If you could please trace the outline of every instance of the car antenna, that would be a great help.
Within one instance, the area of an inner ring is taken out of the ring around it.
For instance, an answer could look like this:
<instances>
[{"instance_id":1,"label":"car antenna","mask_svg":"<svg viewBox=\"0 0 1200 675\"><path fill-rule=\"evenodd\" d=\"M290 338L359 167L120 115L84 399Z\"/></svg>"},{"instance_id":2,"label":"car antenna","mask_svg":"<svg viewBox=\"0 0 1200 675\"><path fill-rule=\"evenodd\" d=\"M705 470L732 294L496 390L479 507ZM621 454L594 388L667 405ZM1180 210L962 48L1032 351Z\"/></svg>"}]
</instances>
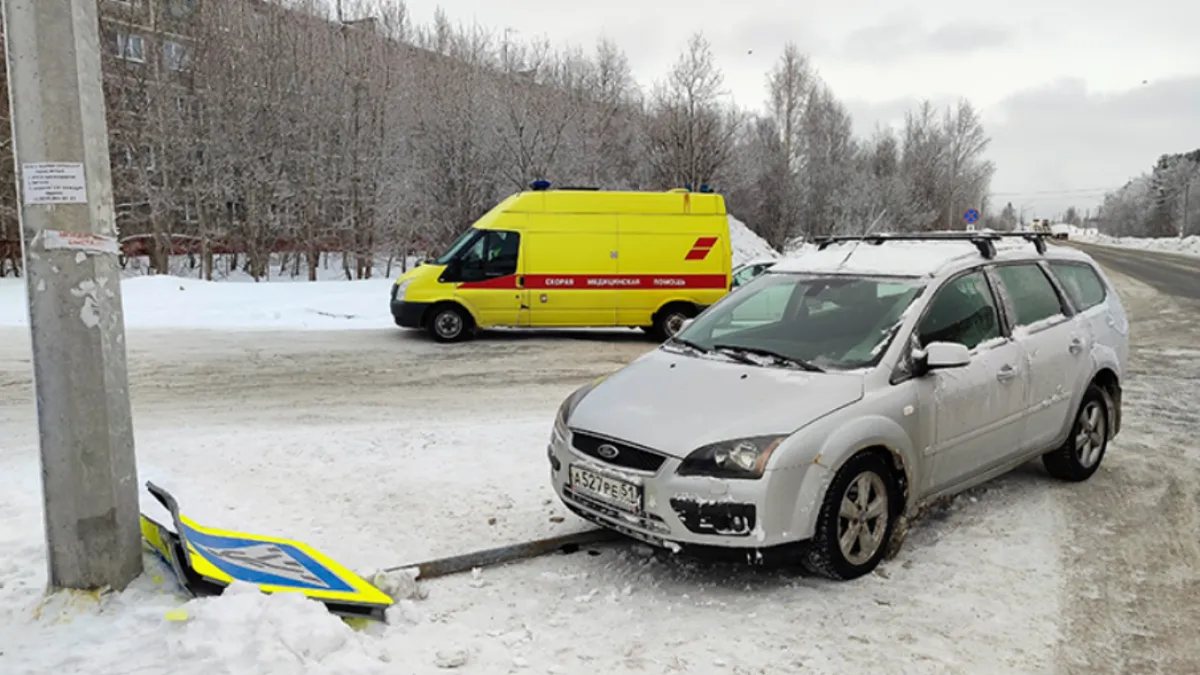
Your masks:
<instances>
[{"instance_id":1,"label":"car antenna","mask_svg":"<svg viewBox=\"0 0 1200 675\"><path fill-rule=\"evenodd\" d=\"M837 268L840 269L854 253L859 245L865 240L879 224L887 213L887 209L885 207L871 224L870 223L863 233L862 238L855 241L853 245L839 264Z\"/></svg>"}]
</instances>

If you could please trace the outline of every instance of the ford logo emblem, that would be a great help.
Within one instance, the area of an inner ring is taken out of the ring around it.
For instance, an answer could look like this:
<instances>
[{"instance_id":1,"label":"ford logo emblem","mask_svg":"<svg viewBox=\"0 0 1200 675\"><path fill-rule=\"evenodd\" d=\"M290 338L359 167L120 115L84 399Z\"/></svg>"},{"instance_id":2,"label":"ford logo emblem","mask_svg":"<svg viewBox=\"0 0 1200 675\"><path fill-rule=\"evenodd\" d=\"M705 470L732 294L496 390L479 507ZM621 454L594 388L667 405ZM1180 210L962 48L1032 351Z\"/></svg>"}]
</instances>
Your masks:
<instances>
[{"instance_id":1,"label":"ford logo emblem","mask_svg":"<svg viewBox=\"0 0 1200 675\"><path fill-rule=\"evenodd\" d=\"M602 444L596 450L597 454L602 458L610 460L614 459L618 456L619 452L618 448L610 444Z\"/></svg>"}]
</instances>

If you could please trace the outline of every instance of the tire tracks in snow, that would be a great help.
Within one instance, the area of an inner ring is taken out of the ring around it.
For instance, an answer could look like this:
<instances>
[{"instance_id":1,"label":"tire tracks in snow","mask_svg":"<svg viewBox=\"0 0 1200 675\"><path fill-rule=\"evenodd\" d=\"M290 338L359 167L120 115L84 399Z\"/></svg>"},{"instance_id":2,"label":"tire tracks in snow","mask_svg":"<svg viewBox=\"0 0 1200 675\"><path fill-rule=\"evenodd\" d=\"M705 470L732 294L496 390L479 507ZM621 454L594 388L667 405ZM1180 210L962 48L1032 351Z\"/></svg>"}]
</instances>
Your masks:
<instances>
[{"instance_id":1,"label":"tire tracks in snow","mask_svg":"<svg viewBox=\"0 0 1200 675\"><path fill-rule=\"evenodd\" d=\"M1200 452L1194 440L1200 427L1200 349L1194 338L1200 331L1200 302L1161 294L1148 285L1110 270L1131 319L1130 365L1125 384L1123 429L1110 447L1100 471L1085 485L1058 485L1054 491L1067 516L1071 537L1063 552L1063 638L1057 650L1058 672L1074 674L1175 674L1200 672L1200 644L1194 637L1200 625L1200 529Z\"/></svg>"}]
</instances>

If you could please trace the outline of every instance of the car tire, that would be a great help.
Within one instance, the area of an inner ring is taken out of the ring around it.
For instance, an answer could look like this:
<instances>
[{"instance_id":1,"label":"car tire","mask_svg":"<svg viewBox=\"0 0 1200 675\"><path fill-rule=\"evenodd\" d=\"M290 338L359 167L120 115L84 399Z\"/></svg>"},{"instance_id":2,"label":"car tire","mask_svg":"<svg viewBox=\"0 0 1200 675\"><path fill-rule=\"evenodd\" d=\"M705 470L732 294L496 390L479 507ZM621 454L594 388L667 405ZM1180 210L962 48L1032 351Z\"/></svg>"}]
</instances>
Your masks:
<instances>
[{"instance_id":1,"label":"car tire","mask_svg":"<svg viewBox=\"0 0 1200 675\"><path fill-rule=\"evenodd\" d=\"M1111 433L1111 418L1106 396L1101 388L1093 383L1087 388L1074 418L1069 436L1059 448L1043 455L1043 464L1050 475L1057 479L1070 482L1081 482L1090 478L1098 469L1106 453Z\"/></svg>"},{"instance_id":2,"label":"car tire","mask_svg":"<svg viewBox=\"0 0 1200 675\"><path fill-rule=\"evenodd\" d=\"M852 580L872 572L886 555L898 515L897 485L891 468L886 460L874 452L861 452L850 459L836 473L826 492L816 525L816 530L803 559L805 569L811 573L838 581ZM854 510L852 515L843 513L843 500ZM849 546L842 546L842 537L849 539ZM850 534L851 528L860 535Z\"/></svg>"},{"instance_id":3,"label":"car tire","mask_svg":"<svg viewBox=\"0 0 1200 675\"><path fill-rule=\"evenodd\" d=\"M664 307L654 316L654 324L650 333L657 341L664 342L677 334L685 320L692 318L696 315L694 308L684 303L674 303Z\"/></svg>"},{"instance_id":4,"label":"car tire","mask_svg":"<svg viewBox=\"0 0 1200 675\"><path fill-rule=\"evenodd\" d=\"M426 324L426 329L434 340L441 343L450 343L462 341L469 337L473 327L470 315L463 309L456 305L449 303L435 306L430 312Z\"/></svg>"}]
</instances>

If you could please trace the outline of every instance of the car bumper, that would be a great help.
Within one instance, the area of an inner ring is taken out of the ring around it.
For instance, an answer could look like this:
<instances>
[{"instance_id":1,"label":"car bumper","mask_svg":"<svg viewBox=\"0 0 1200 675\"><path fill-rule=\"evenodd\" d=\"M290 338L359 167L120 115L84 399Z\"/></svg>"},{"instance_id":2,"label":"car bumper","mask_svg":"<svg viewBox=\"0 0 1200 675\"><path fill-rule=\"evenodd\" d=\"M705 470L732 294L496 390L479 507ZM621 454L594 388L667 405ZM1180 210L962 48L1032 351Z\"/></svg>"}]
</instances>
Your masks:
<instances>
[{"instance_id":1,"label":"car bumper","mask_svg":"<svg viewBox=\"0 0 1200 675\"><path fill-rule=\"evenodd\" d=\"M424 315L431 303L413 302L398 300L392 300L390 304L392 315L397 326L405 328L421 328Z\"/></svg>"},{"instance_id":2,"label":"car bumper","mask_svg":"<svg viewBox=\"0 0 1200 675\"><path fill-rule=\"evenodd\" d=\"M668 457L655 472L630 470L608 464L584 454L572 446L570 434L563 435L557 428L547 449L553 487L560 500L577 515L594 523L656 547L711 556L722 551L756 561L768 552L783 553L806 539L811 533L795 525L809 515L797 513L797 496L802 494L803 470L774 471L757 480L734 480L676 475L680 460ZM638 485L642 491L641 510L625 510L593 493L572 487L570 476L573 465L610 479Z\"/></svg>"}]
</instances>

